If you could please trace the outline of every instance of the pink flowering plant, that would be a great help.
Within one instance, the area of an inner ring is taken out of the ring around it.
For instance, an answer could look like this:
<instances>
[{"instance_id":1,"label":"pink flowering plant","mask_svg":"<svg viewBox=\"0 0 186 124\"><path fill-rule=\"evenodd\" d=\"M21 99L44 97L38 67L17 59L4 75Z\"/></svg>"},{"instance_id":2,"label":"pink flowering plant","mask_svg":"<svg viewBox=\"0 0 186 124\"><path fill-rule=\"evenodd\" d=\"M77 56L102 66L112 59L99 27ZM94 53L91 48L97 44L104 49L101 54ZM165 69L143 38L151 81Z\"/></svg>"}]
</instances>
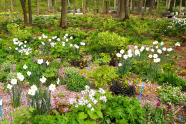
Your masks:
<instances>
[{"instance_id":1,"label":"pink flowering plant","mask_svg":"<svg viewBox=\"0 0 186 124\"><path fill-rule=\"evenodd\" d=\"M86 85L85 87L85 91L81 91L83 97L78 99L71 98L70 100L70 104L73 106L70 109L71 112L77 113L77 117L79 121L87 123L96 123L96 120L102 119L103 118L103 114L101 110L102 110L102 105L107 102L107 97L105 97L109 94L106 95L106 92L108 91L105 91L101 88L98 89L100 90L96 90L90 89L90 87Z\"/></svg>"}]
</instances>

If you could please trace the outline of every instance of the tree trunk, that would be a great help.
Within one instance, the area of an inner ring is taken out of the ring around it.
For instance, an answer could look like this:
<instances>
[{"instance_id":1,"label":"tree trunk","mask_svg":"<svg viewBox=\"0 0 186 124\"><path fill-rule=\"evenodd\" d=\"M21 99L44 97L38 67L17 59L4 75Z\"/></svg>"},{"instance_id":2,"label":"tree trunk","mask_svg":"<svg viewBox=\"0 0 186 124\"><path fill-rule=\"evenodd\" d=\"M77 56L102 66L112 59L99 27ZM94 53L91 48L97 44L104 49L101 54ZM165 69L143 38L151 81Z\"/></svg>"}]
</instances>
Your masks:
<instances>
[{"instance_id":1,"label":"tree trunk","mask_svg":"<svg viewBox=\"0 0 186 124\"><path fill-rule=\"evenodd\" d=\"M149 13L151 13L155 3L155 0L151 0L149 11Z\"/></svg>"},{"instance_id":2,"label":"tree trunk","mask_svg":"<svg viewBox=\"0 0 186 124\"><path fill-rule=\"evenodd\" d=\"M116 0L114 0L114 10L116 10Z\"/></svg>"},{"instance_id":3,"label":"tree trunk","mask_svg":"<svg viewBox=\"0 0 186 124\"><path fill-rule=\"evenodd\" d=\"M173 8L175 9L176 4L176 0L174 0L174 3Z\"/></svg>"},{"instance_id":4,"label":"tree trunk","mask_svg":"<svg viewBox=\"0 0 186 124\"><path fill-rule=\"evenodd\" d=\"M48 1L50 2L50 12L53 13L53 4L52 0Z\"/></svg>"},{"instance_id":5,"label":"tree trunk","mask_svg":"<svg viewBox=\"0 0 186 124\"><path fill-rule=\"evenodd\" d=\"M61 12L61 22L60 26L64 29L67 28L67 0L61 0L61 9L62 7Z\"/></svg>"},{"instance_id":6,"label":"tree trunk","mask_svg":"<svg viewBox=\"0 0 186 124\"><path fill-rule=\"evenodd\" d=\"M168 8L170 8L171 0L169 0L168 4Z\"/></svg>"},{"instance_id":7,"label":"tree trunk","mask_svg":"<svg viewBox=\"0 0 186 124\"><path fill-rule=\"evenodd\" d=\"M11 12L13 12L13 0L11 0Z\"/></svg>"},{"instance_id":8,"label":"tree trunk","mask_svg":"<svg viewBox=\"0 0 186 124\"><path fill-rule=\"evenodd\" d=\"M129 4L129 0L125 0L125 19L129 19L129 9L130 11Z\"/></svg>"},{"instance_id":9,"label":"tree trunk","mask_svg":"<svg viewBox=\"0 0 186 124\"><path fill-rule=\"evenodd\" d=\"M106 3L105 13L108 14L108 4L109 4L107 0Z\"/></svg>"},{"instance_id":10,"label":"tree trunk","mask_svg":"<svg viewBox=\"0 0 186 124\"><path fill-rule=\"evenodd\" d=\"M55 0L55 13L57 13L57 0Z\"/></svg>"},{"instance_id":11,"label":"tree trunk","mask_svg":"<svg viewBox=\"0 0 186 124\"><path fill-rule=\"evenodd\" d=\"M83 0L83 14L86 14L86 0Z\"/></svg>"},{"instance_id":12,"label":"tree trunk","mask_svg":"<svg viewBox=\"0 0 186 124\"><path fill-rule=\"evenodd\" d=\"M146 11L146 0L144 2L144 11Z\"/></svg>"},{"instance_id":13,"label":"tree trunk","mask_svg":"<svg viewBox=\"0 0 186 124\"><path fill-rule=\"evenodd\" d=\"M102 14L104 14L105 2L104 0L103 0L102 5L103 3L102 10Z\"/></svg>"},{"instance_id":14,"label":"tree trunk","mask_svg":"<svg viewBox=\"0 0 186 124\"><path fill-rule=\"evenodd\" d=\"M28 5L29 17L29 24L31 27L32 23L32 13L31 0L28 0Z\"/></svg>"},{"instance_id":15,"label":"tree trunk","mask_svg":"<svg viewBox=\"0 0 186 124\"><path fill-rule=\"evenodd\" d=\"M134 1L130 0L130 10L132 10L132 2Z\"/></svg>"},{"instance_id":16,"label":"tree trunk","mask_svg":"<svg viewBox=\"0 0 186 124\"><path fill-rule=\"evenodd\" d=\"M74 1L73 5L74 5L73 15L75 15L76 10L75 1L76 0L72 0Z\"/></svg>"},{"instance_id":17,"label":"tree trunk","mask_svg":"<svg viewBox=\"0 0 186 124\"><path fill-rule=\"evenodd\" d=\"M118 6L116 16L116 18L119 18L120 12L120 0L118 0Z\"/></svg>"},{"instance_id":18,"label":"tree trunk","mask_svg":"<svg viewBox=\"0 0 186 124\"><path fill-rule=\"evenodd\" d=\"M120 15L119 16L121 21L124 21L125 17L125 0L120 0Z\"/></svg>"},{"instance_id":19,"label":"tree trunk","mask_svg":"<svg viewBox=\"0 0 186 124\"><path fill-rule=\"evenodd\" d=\"M132 10L136 9L135 8L135 0L132 0Z\"/></svg>"},{"instance_id":20,"label":"tree trunk","mask_svg":"<svg viewBox=\"0 0 186 124\"><path fill-rule=\"evenodd\" d=\"M21 5L23 10L24 20L24 24L27 25L27 19L26 6L26 0L20 0Z\"/></svg>"},{"instance_id":21,"label":"tree trunk","mask_svg":"<svg viewBox=\"0 0 186 124\"><path fill-rule=\"evenodd\" d=\"M98 13L100 13L100 0L98 0L97 9Z\"/></svg>"},{"instance_id":22,"label":"tree trunk","mask_svg":"<svg viewBox=\"0 0 186 124\"><path fill-rule=\"evenodd\" d=\"M97 0L94 0L94 4L95 10L94 9L95 13L96 15L97 13L97 7L96 9L97 5Z\"/></svg>"},{"instance_id":23,"label":"tree trunk","mask_svg":"<svg viewBox=\"0 0 186 124\"><path fill-rule=\"evenodd\" d=\"M141 12L143 4L143 0L139 0L138 13L139 15Z\"/></svg>"},{"instance_id":24,"label":"tree trunk","mask_svg":"<svg viewBox=\"0 0 186 124\"><path fill-rule=\"evenodd\" d=\"M181 13L182 4L182 0L180 0L180 5L179 10Z\"/></svg>"},{"instance_id":25,"label":"tree trunk","mask_svg":"<svg viewBox=\"0 0 186 124\"><path fill-rule=\"evenodd\" d=\"M157 0L157 9L159 9L160 5L160 0Z\"/></svg>"},{"instance_id":26,"label":"tree trunk","mask_svg":"<svg viewBox=\"0 0 186 124\"><path fill-rule=\"evenodd\" d=\"M39 8L40 8L39 4L39 0L37 0L37 15L39 15Z\"/></svg>"},{"instance_id":27,"label":"tree trunk","mask_svg":"<svg viewBox=\"0 0 186 124\"><path fill-rule=\"evenodd\" d=\"M47 0L47 10L49 14L50 8L50 4L49 0Z\"/></svg>"},{"instance_id":28,"label":"tree trunk","mask_svg":"<svg viewBox=\"0 0 186 124\"><path fill-rule=\"evenodd\" d=\"M169 0L166 0L166 7L168 7L168 4Z\"/></svg>"}]
</instances>

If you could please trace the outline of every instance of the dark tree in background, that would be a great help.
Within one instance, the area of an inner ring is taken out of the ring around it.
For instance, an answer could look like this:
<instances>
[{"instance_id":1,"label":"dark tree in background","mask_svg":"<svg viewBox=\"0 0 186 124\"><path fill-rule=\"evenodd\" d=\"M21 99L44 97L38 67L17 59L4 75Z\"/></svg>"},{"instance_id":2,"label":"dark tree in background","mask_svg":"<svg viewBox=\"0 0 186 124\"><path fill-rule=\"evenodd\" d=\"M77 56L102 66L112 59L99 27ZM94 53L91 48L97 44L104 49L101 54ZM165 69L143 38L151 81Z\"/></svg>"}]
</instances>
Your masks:
<instances>
[{"instance_id":1,"label":"dark tree in background","mask_svg":"<svg viewBox=\"0 0 186 124\"><path fill-rule=\"evenodd\" d=\"M23 10L24 20L24 24L27 25L27 19L26 6L26 0L20 0L21 5Z\"/></svg>"},{"instance_id":2,"label":"dark tree in background","mask_svg":"<svg viewBox=\"0 0 186 124\"><path fill-rule=\"evenodd\" d=\"M67 28L67 0L61 0L61 9L62 7L61 12L61 22L60 27L64 28L63 29Z\"/></svg>"}]
</instances>

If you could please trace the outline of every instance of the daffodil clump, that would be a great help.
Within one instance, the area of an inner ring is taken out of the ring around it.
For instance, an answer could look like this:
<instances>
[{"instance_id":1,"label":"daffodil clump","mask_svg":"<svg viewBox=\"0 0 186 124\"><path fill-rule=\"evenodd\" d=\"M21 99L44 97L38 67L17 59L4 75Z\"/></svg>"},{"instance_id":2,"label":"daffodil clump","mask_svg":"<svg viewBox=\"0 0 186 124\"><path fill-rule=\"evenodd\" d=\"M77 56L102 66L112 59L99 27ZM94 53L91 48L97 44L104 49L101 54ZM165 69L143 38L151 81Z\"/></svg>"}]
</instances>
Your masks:
<instances>
[{"instance_id":1,"label":"daffodil clump","mask_svg":"<svg viewBox=\"0 0 186 124\"><path fill-rule=\"evenodd\" d=\"M22 73L17 73L17 78L11 79L11 80L10 84L7 84L7 87L9 95L10 95L13 106L15 108L19 107L21 103L21 96L22 90L24 83L24 79L25 79L24 75L20 74Z\"/></svg>"},{"instance_id":2,"label":"daffodil clump","mask_svg":"<svg viewBox=\"0 0 186 124\"><path fill-rule=\"evenodd\" d=\"M118 71L121 77L128 73L129 72L131 68L133 63L132 59L136 60L137 61L142 60L146 60L145 54L147 55L150 60L150 67L149 71L151 71L147 74L151 74L154 73L154 69L152 69L152 66L158 68L158 63L160 63L162 58L162 64L165 60L165 55L169 55L173 49L171 48L162 47L164 43L162 41L158 46L158 41L154 41L152 47L144 46L143 46L139 49L138 50L138 46L134 46L134 50L133 53L131 49L130 49L125 53L126 52L122 49L121 48L120 52L115 55L119 58L118 69ZM154 78L156 78L155 76Z\"/></svg>"}]
</instances>

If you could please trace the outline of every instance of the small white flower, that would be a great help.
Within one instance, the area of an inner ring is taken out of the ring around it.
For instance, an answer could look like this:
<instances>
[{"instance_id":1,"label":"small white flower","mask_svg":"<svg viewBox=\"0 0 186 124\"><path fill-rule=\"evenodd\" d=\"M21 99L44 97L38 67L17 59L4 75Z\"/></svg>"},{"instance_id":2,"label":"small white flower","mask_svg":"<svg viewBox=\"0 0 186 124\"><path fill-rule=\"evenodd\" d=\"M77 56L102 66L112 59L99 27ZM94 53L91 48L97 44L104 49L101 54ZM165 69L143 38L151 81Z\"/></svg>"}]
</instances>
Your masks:
<instances>
[{"instance_id":1,"label":"small white flower","mask_svg":"<svg viewBox=\"0 0 186 124\"><path fill-rule=\"evenodd\" d=\"M156 63L160 62L160 58L155 58L157 59L154 59L155 64Z\"/></svg>"},{"instance_id":2,"label":"small white flower","mask_svg":"<svg viewBox=\"0 0 186 124\"><path fill-rule=\"evenodd\" d=\"M100 96L100 100L104 101L105 103L107 101L106 96Z\"/></svg>"},{"instance_id":3,"label":"small white flower","mask_svg":"<svg viewBox=\"0 0 186 124\"><path fill-rule=\"evenodd\" d=\"M48 39L49 42L51 42L51 39Z\"/></svg>"},{"instance_id":4,"label":"small white flower","mask_svg":"<svg viewBox=\"0 0 186 124\"><path fill-rule=\"evenodd\" d=\"M24 43L21 42L19 42L19 46L20 46Z\"/></svg>"},{"instance_id":5,"label":"small white flower","mask_svg":"<svg viewBox=\"0 0 186 124\"><path fill-rule=\"evenodd\" d=\"M70 44L70 47L73 47L73 44Z\"/></svg>"},{"instance_id":6,"label":"small white flower","mask_svg":"<svg viewBox=\"0 0 186 124\"><path fill-rule=\"evenodd\" d=\"M132 53L132 50L130 49L129 48L128 53Z\"/></svg>"},{"instance_id":7,"label":"small white flower","mask_svg":"<svg viewBox=\"0 0 186 124\"><path fill-rule=\"evenodd\" d=\"M154 41L153 44L154 45L158 44L158 41Z\"/></svg>"},{"instance_id":8,"label":"small white flower","mask_svg":"<svg viewBox=\"0 0 186 124\"><path fill-rule=\"evenodd\" d=\"M76 44L73 46L78 49L80 47Z\"/></svg>"},{"instance_id":9,"label":"small white flower","mask_svg":"<svg viewBox=\"0 0 186 124\"><path fill-rule=\"evenodd\" d=\"M66 39L66 36L64 36L63 39Z\"/></svg>"},{"instance_id":10,"label":"small white flower","mask_svg":"<svg viewBox=\"0 0 186 124\"><path fill-rule=\"evenodd\" d=\"M57 37L58 36L53 36L52 39L56 39Z\"/></svg>"},{"instance_id":11,"label":"small white flower","mask_svg":"<svg viewBox=\"0 0 186 124\"><path fill-rule=\"evenodd\" d=\"M60 80L60 79L58 78L57 83L59 86Z\"/></svg>"},{"instance_id":12,"label":"small white flower","mask_svg":"<svg viewBox=\"0 0 186 124\"><path fill-rule=\"evenodd\" d=\"M57 38L57 41L60 41L60 38Z\"/></svg>"},{"instance_id":13,"label":"small white flower","mask_svg":"<svg viewBox=\"0 0 186 124\"><path fill-rule=\"evenodd\" d=\"M152 57L151 53L148 57L151 58L152 58Z\"/></svg>"},{"instance_id":14,"label":"small white flower","mask_svg":"<svg viewBox=\"0 0 186 124\"><path fill-rule=\"evenodd\" d=\"M22 74L18 79L21 81L25 80L24 79L24 76Z\"/></svg>"},{"instance_id":15,"label":"small white flower","mask_svg":"<svg viewBox=\"0 0 186 124\"><path fill-rule=\"evenodd\" d=\"M149 51L151 49L148 47L146 47L146 51Z\"/></svg>"},{"instance_id":16,"label":"small white flower","mask_svg":"<svg viewBox=\"0 0 186 124\"><path fill-rule=\"evenodd\" d=\"M158 56L159 55L155 54L154 53L153 58L157 59L155 58L158 58Z\"/></svg>"},{"instance_id":17,"label":"small white flower","mask_svg":"<svg viewBox=\"0 0 186 124\"><path fill-rule=\"evenodd\" d=\"M161 42L161 46L162 45L165 43Z\"/></svg>"},{"instance_id":18,"label":"small white flower","mask_svg":"<svg viewBox=\"0 0 186 124\"><path fill-rule=\"evenodd\" d=\"M96 110L92 107L91 110L92 111Z\"/></svg>"},{"instance_id":19,"label":"small white flower","mask_svg":"<svg viewBox=\"0 0 186 124\"><path fill-rule=\"evenodd\" d=\"M132 53L128 53L128 57L131 58L132 57Z\"/></svg>"},{"instance_id":20,"label":"small white flower","mask_svg":"<svg viewBox=\"0 0 186 124\"><path fill-rule=\"evenodd\" d=\"M168 52L172 51L172 48L168 48L167 50Z\"/></svg>"},{"instance_id":21,"label":"small white flower","mask_svg":"<svg viewBox=\"0 0 186 124\"><path fill-rule=\"evenodd\" d=\"M11 79L11 84L17 84L17 80L14 78L15 79Z\"/></svg>"},{"instance_id":22,"label":"small white flower","mask_svg":"<svg viewBox=\"0 0 186 124\"><path fill-rule=\"evenodd\" d=\"M18 40L18 38L14 38L13 41L13 42L17 42Z\"/></svg>"},{"instance_id":23,"label":"small white flower","mask_svg":"<svg viewBox=\"0 0 186 124\"><path fill-rule=\"evenodd\" d=\"M105 94L105 91L101 88L99 88L99 92L102 94Z\"/></svg>"},{"instance_id":24,"label":"small white flower","mask_svg":"<svg viewBox=\"0 0 186 124\"><path fill-rule=\"evenodd\" d=\"M166 51L166 47L163 47L162 50L165 51Z\"/></svg>"},{"instance_id":25,"label":"small white flower","mask_svg":"<svg viewBox=\"0 0 186 124\"><path fill-rule=\"evenodd\" d=\"M23 46L26 47L26 45Z\"/></svg>"},{"instance_id":26,"label":"small white flower","mask_svg":"<svg viewBox=\"0 0 186 124\"><path fill-rule=\"evenodd\" d=\"M42 42L41 41L42 45L46 45L44 44L46 43Z\"/></svg>"},{"instance_id":27,"label":"small white flower","mask_svg":"<svg viewBox=\"0 0 186 124\"><path fill-rule=\"evenodd\" d=\"M90 88L87 84L85 87L86 90L89 90Z\"/></svg>"},{"instance_id":28,"label":"small white flower","mask_svg":"<svg viewBox=\"0 0 186 124\"><path fill-rule=\"evenodd\" d=\"M12 87L11 83L10 85L9 83L7 86L8 89L11 89Z\"/></svg>"},{"instance_id":29,"label":"small white flower","mask_svg":"<svg viewBox=\"0 0 186 124\"><path fill-rule=\"evenodd\" d=\"M160 54L163 52L161 51L163 50L159 49L156 51Z\"/></svg>"},{"instance_id":30,"label":"small white flower","mask_svg":"<svg viewBox=\"0 0 186 124\"><path fill-rule=\"evenodd\" d=\"M66 42L68 42L68 39L66 39Z\"/></svg>"},{"instance_id":31,"label":"small white flower","mask_svg":"<svg viewBox=\"0 0 186 124\"><path fill-rule=\"evenodd\" d=\"M52 42L50 43L51 47L55 47L56 43Z\"/></svg>"},{"instance_id":32,"label":"small white flower","mask_svg":"<svg viewBox=\"0 0 186 124\"><path fill-rule=\"evenodd\" d=\"M128 58L128 55L123 55L123 58L126 59Z\"/></svg>"},{"instance_id":33,"label":"small white flower","mask_svg":"<svg viewBox=\"0 0 186 124\"><path fill-rule=\"evenodd\" d=\"M122 63L118 63L119 68L121 65L122 67Z\"/></svg>"},{"instance_id":34,"label":"small white flower","mask_svg":"<svg viewBox=\"0 0 186 124\"><path fill-rule=\"evenodd\" d=\"M50 62L47 60L46 62L47 66L48 66Z\"/></svg>"},{"instance_id":35,"label":"small white flower","mask_svg":"<svg viewBox=\"0 0 186 124\"><path fill-rule=\"evenodd\" d=\"M136 48L135 53L136 57L138 54L140 57L140 51L137 49Z\"/></svg>"},{"instance_id":36,"label":"small white flower","mask_svg":"<svg viewBox=\"0 0 186 124\"><path fill-rule=\"evenodd\" d=\"M25 54L25 55L29 55L29 54L28 50Z\"/></svg>"},{"instance_id":37,"label":"small white flower","mask_svg":"<svg viewBox=\"0 0 186 124\"><path fill-rule=\"evenodd\" d=\"M17 78L21 77L22 74L21 73L17 73Z\"/></svg>"},{"instance_id":38,"label":"small white flower","mask_svg":"<svg viewBox=\"0 0 186 124\"><path fill-rule=\"evenodd\" d=\"M156 49L158 49L158 46L156 46Z\"/></svg>"},{"instance_id":39,"label":"small white flower","mask_svg":"<svg viewBox=\"0 0 186 124\"><path fill-rule=\"evenodd\" d=\"M43 59L38 59L37 63L41 65L43 63Z\"/></svg>"},{"instance_id":40,"label":"small white flower","mask_svg":"<svg viewBox=\"0 0 186 124\"><path fill-rule=\"evenodd\" d=\"M37 90L37 86L36 85L32 85L31 87L31 91L32 90L35 92Z\"/></svg>"},{"instance_id":41,"label":"small white flower","mask_svg":"<svg viewBox=\"0 0 186 124\"><path fill-rule=\"evenodd\" d=\"M90 103L86 106L89 108L93 107L92 106Z\"/></svg>"},{"instance_id":42,"label":"small white flower","mask_svg":"<svg viewBox=\"0 0 186 124\"><path fill-rule=\"evenodd\" d=\"M41 40L41 37L38 37L39 40Z\"/></svg>"},{"instance_id":43,"label":"small white flower","mask_svg":"<svg viewBox=\"0 0 186 124\"><path fill-rule=\"evenodd\" d=\"M27 71L27 75L30 76L31 74L31 72L29 71Z\"/></svg>"},{"instance_id":44,"label":"small white flower","mask_svg":"<svg viewBox=\"0 0 186 124\"><path fill-rule=\"evenodd\" d=\"M12 49L10 46L9 49Z\"/></svg>"},{"instance_id":45,"label":"small white flower","mask_svg":"<svg viewBox=\"0 0 186 124\"><path fill-rule=\"evenodd\" d=\"M16 47L15 50L18 50L18 47Z\"/></svg>"},{"instance_id":46,"label":"small white flower","mask_svg":"<svg viewBox=\"0 0 186 124\"><path fill-rule=\"evenodd\" d=\"M71 35L70 39L72 40L73 38Z\"/></svg>"},{"instance_id":47,"label":"small white flower","mask_svg":"<svg viewBox=\"0 0 186 124\"><path fill-rule=\"evenodd\" d=\"M55 84L51 84L49 87L50 92L51 91L54 91L56 88Z\"/></svg>"},{"instance_id":48,"label":"small white flower","mask_svg":"<svg viewBox=\"0 0 186 124\"><path fill-rule=\"evenodd\" d=\"M82 96L83 95L87 93L85 91L81 91Z\"/></svg>"},{"instance_id":49,"label":"small white flower","mask_svg":"<svg viewBox=\"0 0 186 124\"><path fill-rule=\"evenodd\" d=\"M75 108L78 108L78 104L77 105L76 103Z\"/></svg>"},{"instance_id":50,"label":"small white flower","mask_svg":"<svg viewBox=\"0 0 186 124\"><path fill-rule=\"evenodd\" d=\"M65 46L65 42L62 42L62 46Z\"/></svg>"},{"instance_id":51,"label":"small white flower","mask_svg":"<svg viewBox=\"0 0 186 124\"><path fill-rule=\"evenodd\" d=\"M31 89L29 89L28 94L34 96L35 95L35 91Z\"/></svg>"},{"instance_id":52,"label":"small white flower","mask_svg":"<svg viewBox=\"0 0 186 124\"><path fill-rule=\"evenodd\" d=\"M85 46L85 42L80 42L80 45Z\"/></svg>"},{"instance_id":53,"label":"small white flower","mask_svg":"<svg viewBox=\"0 0 186 124\"><path fill-rule=\"evenodd\" d=\"M27 69L29 67L25 64L24 63L23 69Z\"/></svg>"},{"instance_id":54,"label":"small white flower","mask_svg":"<svg viewBox=\"0 0 186 124\"><path fill-rule=\"evenodd\" d=\"M65 36L68 37L68 34L66 32Z\"/></svg>"},{"instance_id":55,"label":"small white flower","mask_svg":"<svg viewBox=\"0 0 186 124\"><path fill-rule=\"evenodd\" d=\"M71 104L72 104L76 102L76 99L72 98L69 99L70 103Z\"/></svg>"},{"instance_id":56,"label":"small white flower","mask_svg":"<svg viewBox=\"0 0 186 124\"><path fill-rule=\"evenodd\" d=\"M120 58L122 55L119 53L117 53L116 56Z\"/></svg>"},{"instance_id":57,"label":"small white flower","mask_svg":"<svg viewBox=\"0 0 186 124\"><path fill-rule=\"evenodd\" d=\"M134 49L138 49L138 45L137 47L135 44Z\"/></svg>"},{"instance_id":58,"label":"small white flower","mask_svg":"<svg viewBox=\"0 0 186 124\"><path fill-rule=\"evenodd\" d=\"M122 48L120 51L121 55L122 54L125 52Z\"/></svg>"},{"instance_id":59,"label":"small white flower","mask_svg":"<svg viewBox=\"0 0 186 124\"><path fill-rule=\"evenodd\" d=\"M178 42L174 45L177 46L181 46L179 42Z\"/></svg>"},{"instance_id":60,"label":"small white flower","mask_svg":"<svg viewBox=\"0 0 186 124\"><path fill-rule=\"evenodd\" d=\"M43 83L45 83L47 79L46 79L43 75L41 79L40 77L40 81Z\"/></svg>"},{"instance_id":61,"label":"small white flower","mask_svg":"<svg viewBox=\"0 0 186 124\"><path fill-rule=\"evenodd\" d=\"M154 52L154 49L151 49L151 52Z\"/></svg>"},{"instance_id":62,"label":"small white flower","mask_svg":"<svg viewBox=\"0 0 186 124\"><path fill-rule=\"evenodd\" d=\"M94 104L97 104L98 101L96 100L92 100Z\"/></svg>"}]
</instances>

